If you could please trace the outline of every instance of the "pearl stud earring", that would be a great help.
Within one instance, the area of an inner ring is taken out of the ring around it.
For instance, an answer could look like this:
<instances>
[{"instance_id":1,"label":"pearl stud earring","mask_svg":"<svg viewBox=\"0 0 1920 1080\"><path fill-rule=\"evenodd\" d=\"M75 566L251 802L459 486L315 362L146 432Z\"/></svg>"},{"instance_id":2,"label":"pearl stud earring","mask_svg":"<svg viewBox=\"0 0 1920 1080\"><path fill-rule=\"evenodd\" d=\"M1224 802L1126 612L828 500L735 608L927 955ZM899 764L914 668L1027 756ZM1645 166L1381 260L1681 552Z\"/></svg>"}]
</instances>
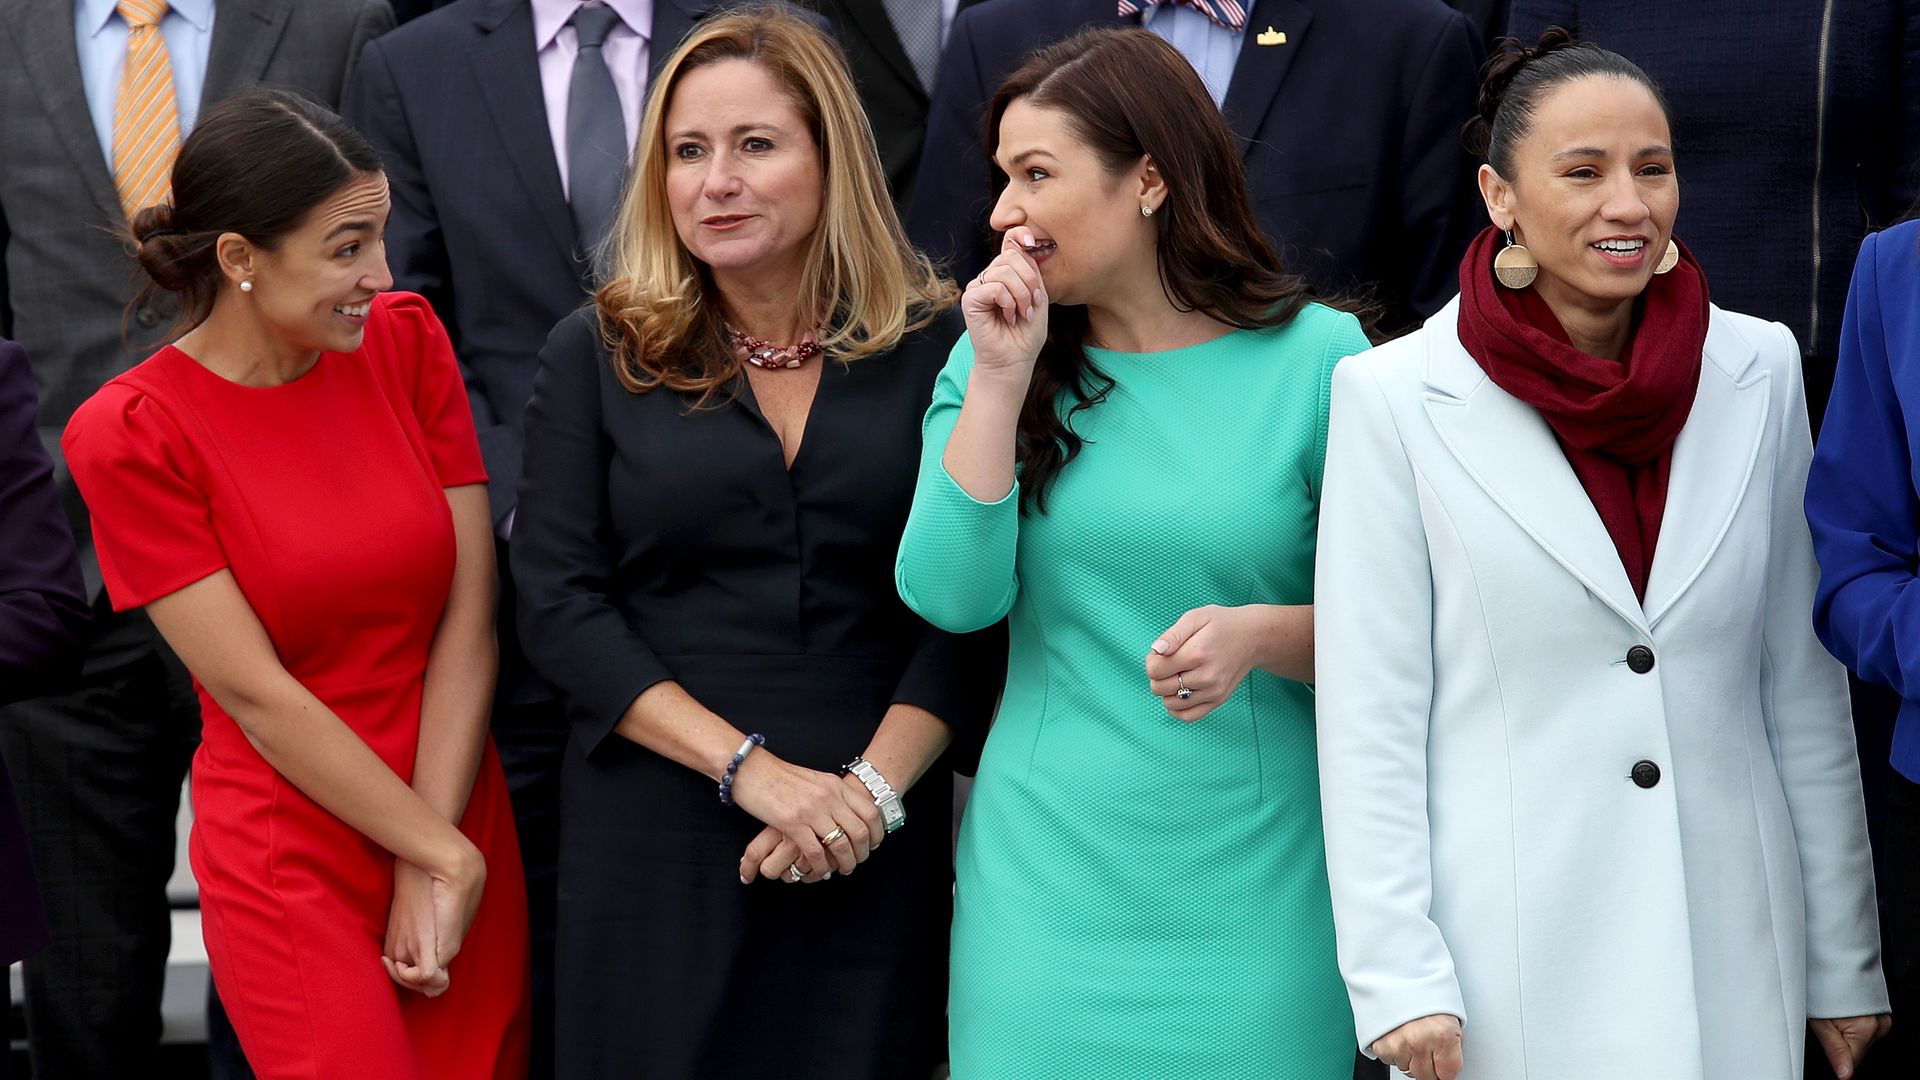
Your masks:
<instances>
[{"instance_id":1,"label":"pearl stud earring","mask_svg":"<svg viewBox=\"0 0 1920 1080\"><path fill-rule=\"evenodd\" d=\"M253 284L251 280L243 280L239 285L240 290L243 292L250 293L253 288Z\"/></svg>"}]
</instances>

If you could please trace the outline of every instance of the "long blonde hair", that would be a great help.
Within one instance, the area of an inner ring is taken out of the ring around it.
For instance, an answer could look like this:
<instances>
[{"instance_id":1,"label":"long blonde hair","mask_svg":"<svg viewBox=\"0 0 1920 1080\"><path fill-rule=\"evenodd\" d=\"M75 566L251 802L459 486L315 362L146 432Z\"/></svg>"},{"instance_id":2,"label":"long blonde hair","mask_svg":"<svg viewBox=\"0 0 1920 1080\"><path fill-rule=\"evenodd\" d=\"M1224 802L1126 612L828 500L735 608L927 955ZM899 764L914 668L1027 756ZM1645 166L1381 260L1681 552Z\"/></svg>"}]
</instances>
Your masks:
<instances>
[{"instance_id":1,"label":"long blonde hair","mask_svg":"<svg viewBox=\"0 0 1920 1080\"><path fill-rule=\"evenodd\" d=\"M599 321L618 378L627 390L640 395L658 388L697 394L696 409L737 377L741 363L725 337L712 282L678 237L666 193L665 119L668 105L682 77L697 68L737 58L759 64L787 90L818 145L824 175L821 217L810 240L799 303L828 316L819 344L826 356L845 363L885 352L955 302L958 290L909 244L889 195L869 124L838 46L805 19L776 5L715 16L698 24L660 70L648 101L637 143L639 162L613 225L609 278L595 296Z\"/></svg>"}]
</instances>

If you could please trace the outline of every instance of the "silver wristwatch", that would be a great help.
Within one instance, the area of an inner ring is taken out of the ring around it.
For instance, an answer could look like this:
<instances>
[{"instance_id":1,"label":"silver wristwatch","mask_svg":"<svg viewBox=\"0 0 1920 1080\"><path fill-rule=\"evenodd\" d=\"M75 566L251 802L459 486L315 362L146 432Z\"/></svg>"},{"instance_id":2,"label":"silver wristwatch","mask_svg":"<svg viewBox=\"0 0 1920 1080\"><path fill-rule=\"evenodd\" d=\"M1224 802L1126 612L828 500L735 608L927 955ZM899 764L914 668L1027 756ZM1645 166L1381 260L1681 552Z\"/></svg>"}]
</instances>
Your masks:
<instances>
[{"instance_id":1,"label":"silver wristwatch","mask_svg":"<svg viewBox=\"0 0 1920 1080\"><path fill-rule=\"evenodd\" d=\"M906 819L903 797L893 789L881 773L862 757L857 757L841 771L854 775L869 791L882 815L885 831L890 834L904 826Z\"/></svg>"}]
</instances>

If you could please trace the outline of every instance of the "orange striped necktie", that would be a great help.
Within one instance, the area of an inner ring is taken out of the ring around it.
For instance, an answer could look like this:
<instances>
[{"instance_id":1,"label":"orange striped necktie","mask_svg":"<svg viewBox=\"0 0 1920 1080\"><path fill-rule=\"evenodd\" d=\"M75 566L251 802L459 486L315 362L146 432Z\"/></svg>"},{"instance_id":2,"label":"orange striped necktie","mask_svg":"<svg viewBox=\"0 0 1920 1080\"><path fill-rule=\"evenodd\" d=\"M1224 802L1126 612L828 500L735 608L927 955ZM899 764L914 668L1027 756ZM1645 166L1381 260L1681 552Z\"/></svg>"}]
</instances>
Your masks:
<instances>
[{"instance_id":1,"label":"orange striped necktie","mask_svg":"<svg viewBox=\"0 0 1920 1080\"><path fill-rule=\"evenodd\" d=\"M170 192L170 174L181 138L171 62L159 25L170 7L165 0L120 0L116 8L129 27L127 56L116 99L113 128L113 174L122 206L129 218L140 209L165 201Z\"/></svg>"}]
</instances>

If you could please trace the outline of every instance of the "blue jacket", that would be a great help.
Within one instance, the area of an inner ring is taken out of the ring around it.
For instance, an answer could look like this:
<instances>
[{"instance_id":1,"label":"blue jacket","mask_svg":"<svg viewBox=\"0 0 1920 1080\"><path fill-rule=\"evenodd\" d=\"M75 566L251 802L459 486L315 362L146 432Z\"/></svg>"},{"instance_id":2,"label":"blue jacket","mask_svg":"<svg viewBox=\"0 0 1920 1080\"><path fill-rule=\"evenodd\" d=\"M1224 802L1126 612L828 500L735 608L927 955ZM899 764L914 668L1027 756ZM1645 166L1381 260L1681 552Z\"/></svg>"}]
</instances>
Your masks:
<instances>
[{"instance_id":1,"label":"blue jacket","mask_svg":"<svg viewBox=\"0 0 1920 1080\"><path fill-rule=\"evenodd\" d=\"M1806 510L1821 572L1814 613L1815 628L1824 645L1863 679L1889 686L1903 697L1892 746L1891 763L1904 777L1920 783L1920 585L1920 461L1912 449L1920 443L1920 222L1907 222L1864 239L1843 314L1835 383L1808 480Z\"/></svg>"}]
</instances>

